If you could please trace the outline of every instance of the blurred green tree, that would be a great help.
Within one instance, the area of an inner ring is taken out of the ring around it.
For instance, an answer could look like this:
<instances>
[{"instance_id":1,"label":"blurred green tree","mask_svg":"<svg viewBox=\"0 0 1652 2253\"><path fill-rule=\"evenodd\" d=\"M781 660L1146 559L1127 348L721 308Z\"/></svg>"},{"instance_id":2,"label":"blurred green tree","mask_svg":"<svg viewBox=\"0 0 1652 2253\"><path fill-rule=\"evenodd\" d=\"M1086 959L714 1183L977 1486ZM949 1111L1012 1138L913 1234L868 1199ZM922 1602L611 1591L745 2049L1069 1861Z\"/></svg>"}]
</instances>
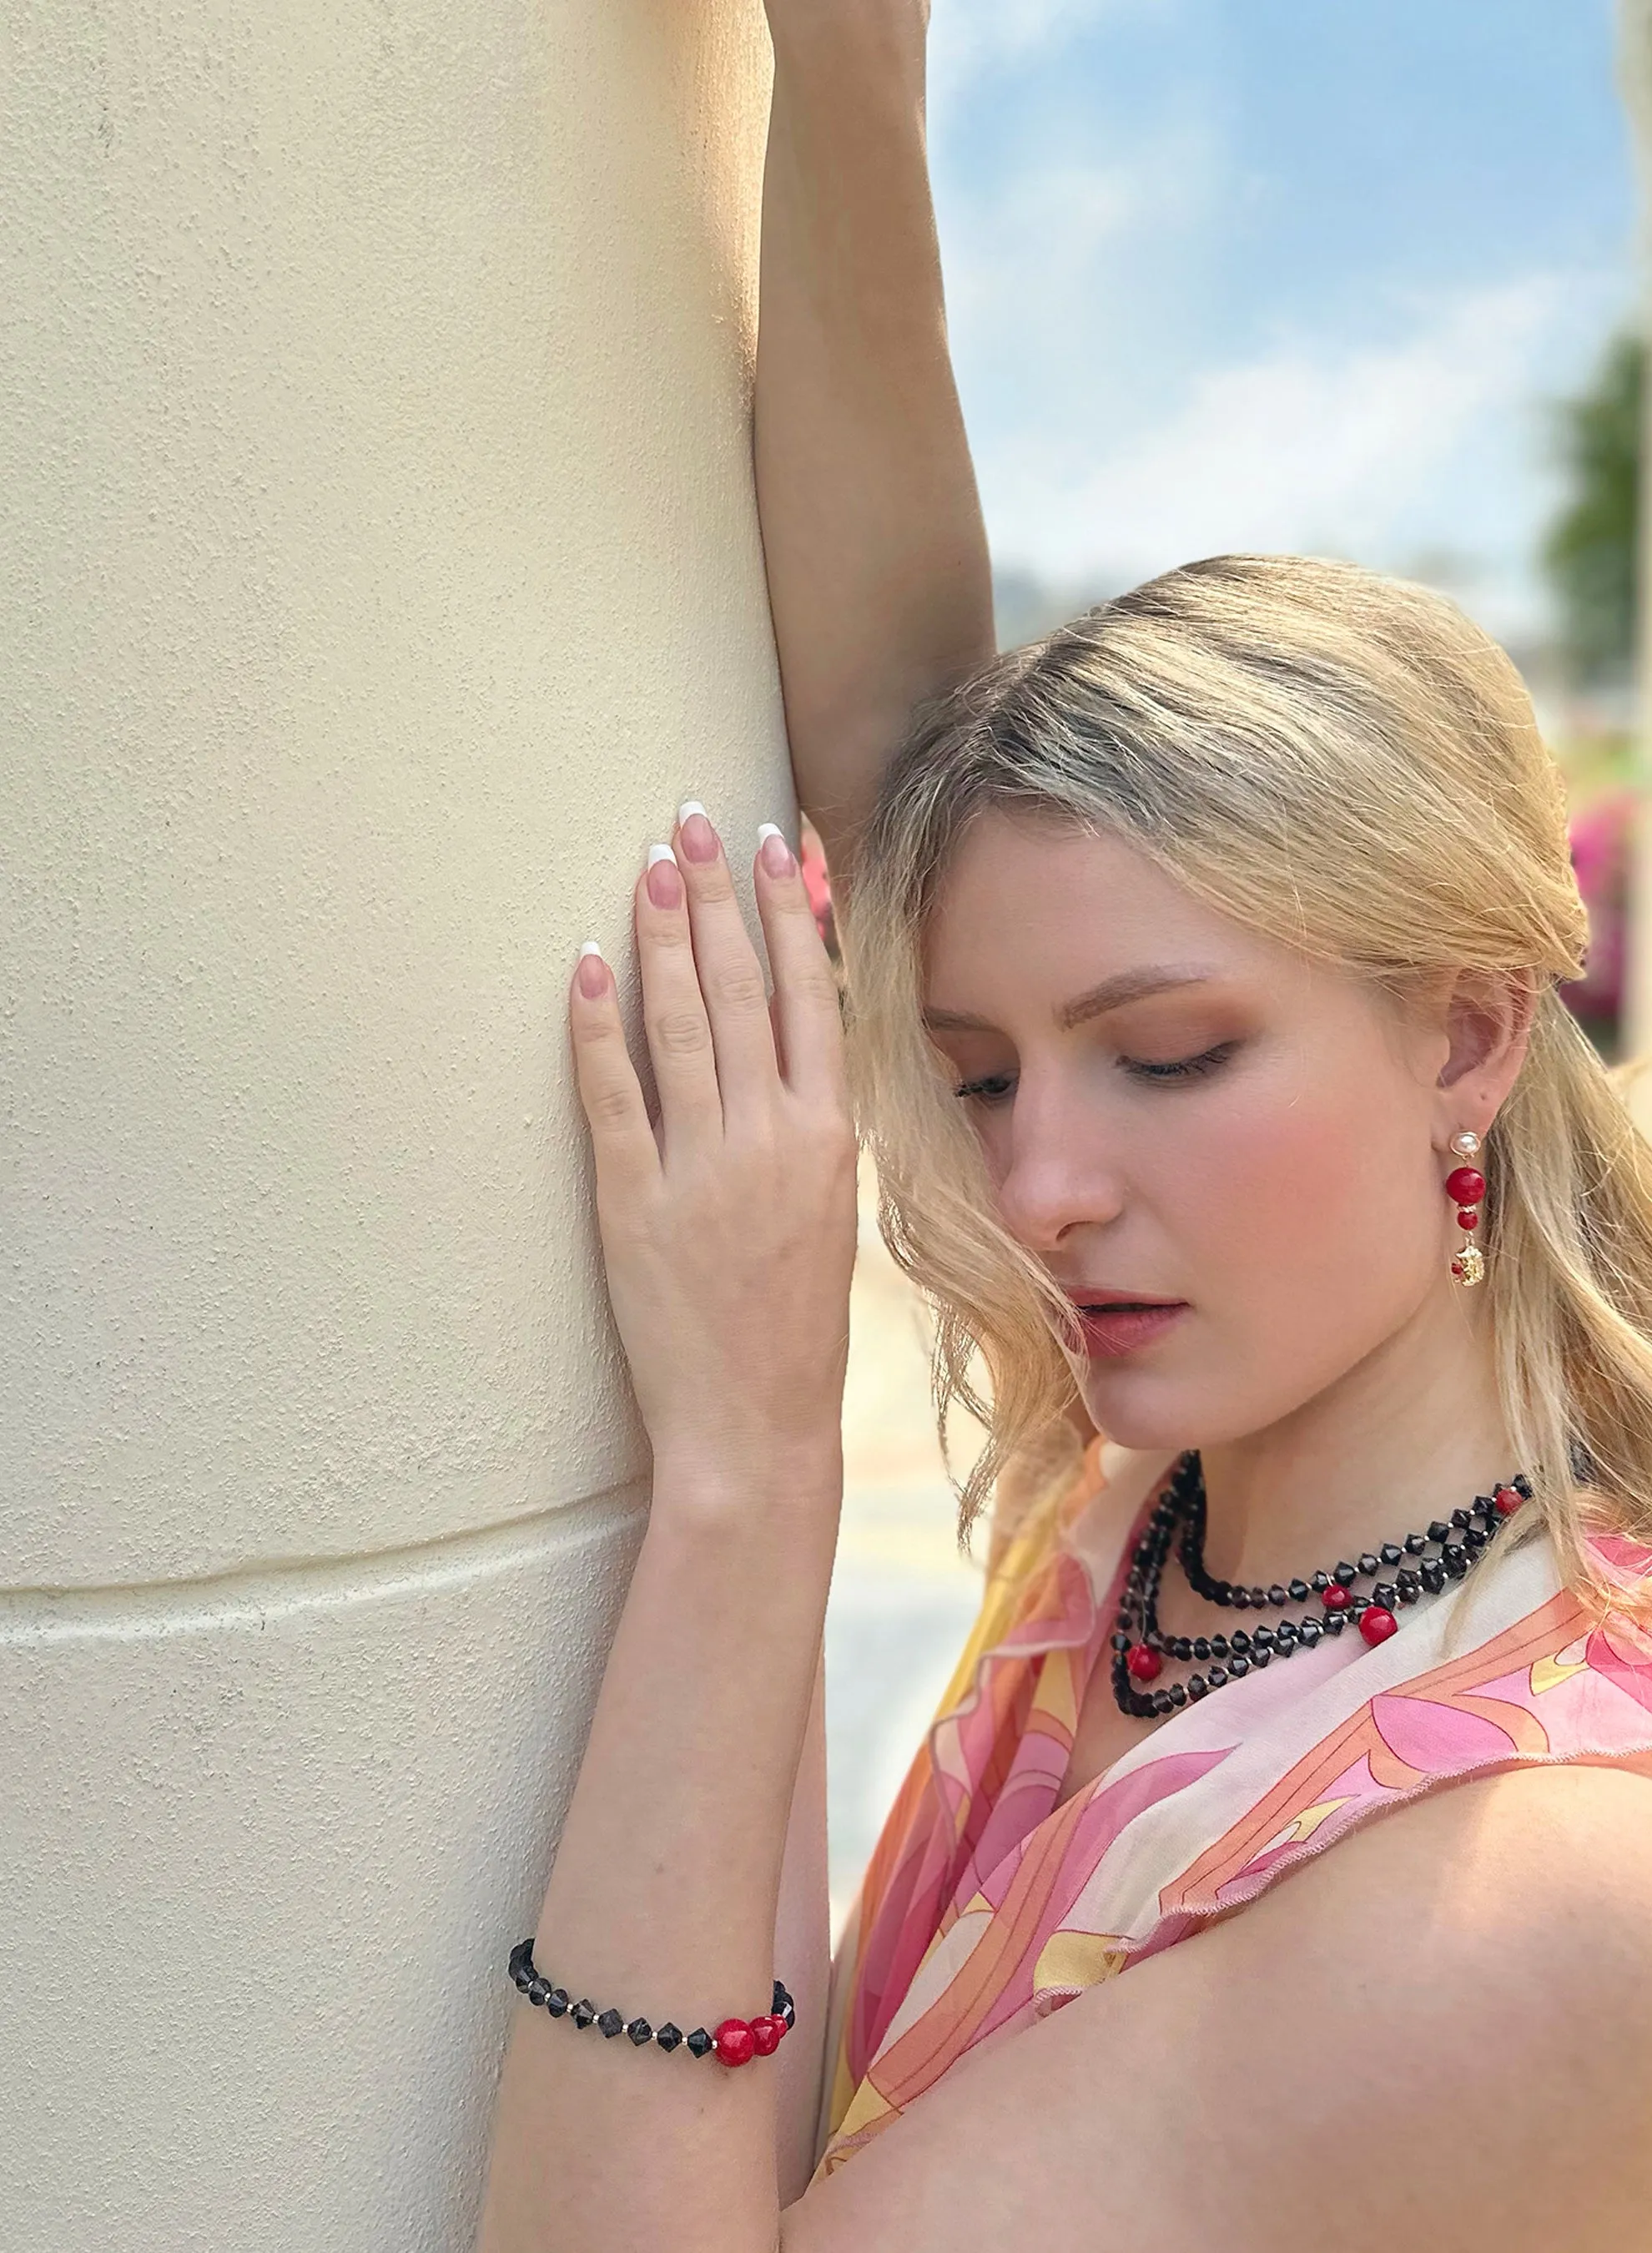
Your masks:
<instances>
[{"instance_id":1,"label":"blurred green tree","mask_svg":"<svg viewBox=\"0 0 1652 2253\"><path fill-rule=\"evenodd\" d=\"M1574 680L1585 684L1623 678L1631 666L1635 645L1640 437L1645 352L1640 337L1626 333L1610 344L1588 388L1556 408L1557 448L1567 478L1567 497L1544 538L1541 560L1557 603L1562 651Z\"/></svg>"}]
</instances>

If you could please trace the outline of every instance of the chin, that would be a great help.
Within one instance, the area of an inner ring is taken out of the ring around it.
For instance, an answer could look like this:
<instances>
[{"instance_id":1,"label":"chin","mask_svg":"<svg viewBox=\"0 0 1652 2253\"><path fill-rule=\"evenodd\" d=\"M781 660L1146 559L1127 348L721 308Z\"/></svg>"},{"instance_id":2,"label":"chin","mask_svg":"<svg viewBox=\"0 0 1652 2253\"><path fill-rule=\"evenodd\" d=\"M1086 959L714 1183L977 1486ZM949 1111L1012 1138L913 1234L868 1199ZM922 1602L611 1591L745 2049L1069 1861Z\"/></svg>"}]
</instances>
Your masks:
<instances>
[{"instance_id":1,"label":"chin","mask_svg":"<svg viewBox=\"0 0 1652 2253\"><path fill-rule=\"evenodd\" d=\"M1224 1444L1255 1433L1299 1408L1319 1387L1312 1383L1305 1392L1299 1373L1230 1371L1231 1384L1223 1383L1220 1371L1130 1366L1126 1362L1089 1361L1082 1366L1080 1389L1091 1420L1109 1440L1133 1451L1169 1453Z\"/></svg>"},{"instance_id":2,"label":"chin","mask_svg":"<svg viewBox=\"0 0 1652 2253\"><path fill-rule=\"evenodd\" d=\"M1091 1360L1079 1371L1081 1394L1092 1423L1109 1440L1133 1450L1169 1452L1214 1447L1244 1440L1289 1418L1332 1385L1362 1357L1359 1351L1333 1357L1319 1369L1250 1367L1230 1370L1230 1388L1218 1370L1172 1371Z\"/></svg>"},{"instance_id":3,"label":"chin","mask_svg":"<svg viewBox=\"0 0 1652 2253\"><path fill-rule=\"evenodd\" d=\"M1091 1423L1109 1441L1133 1451L1179 1451L1211 1442L1209 1410L1201 1411L1188 1396L1190 1388L1139 1372L1126 1372L1114 1368L1099 1376L1091 1365L1080 1387Z\"/></svg>"}]
</instances>

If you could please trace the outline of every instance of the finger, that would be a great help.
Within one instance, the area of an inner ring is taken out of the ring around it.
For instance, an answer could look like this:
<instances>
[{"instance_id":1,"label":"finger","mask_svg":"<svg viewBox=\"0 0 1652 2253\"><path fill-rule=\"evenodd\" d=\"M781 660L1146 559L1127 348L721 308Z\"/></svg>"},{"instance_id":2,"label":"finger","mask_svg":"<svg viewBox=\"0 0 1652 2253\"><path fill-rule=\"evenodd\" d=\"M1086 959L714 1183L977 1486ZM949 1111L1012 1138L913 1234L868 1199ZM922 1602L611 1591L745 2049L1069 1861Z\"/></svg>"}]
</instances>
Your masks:
<instances>
[{"instance_id":1,"label":"finger","mask_svg":"<svg viewBox=\"0 0 1652 2253\"><path fill-rule=\"evenodd\" d=\"M695 962L684 882L669 846L655 845L638 886L635 909L645 1028L658 1089L666 1145L721 1137L722 1111L709 1020Z\"/></svg>"},{"instance_id":2,"label":"finger","mask_svg":"<svg viewBox=\"0 0 1652 2253\"><path fill-rule=\"evenodd\" d=\"M691 799L680 809L676 854L687 886L694 954L711 1027L725 1120L733 1109L774 1091L778 1082L777 1052L769 1015L767 980L735 890L731 872L716 832L701 805Z\"/></svg>"},{"instance_id":3,"label":"finger","mask_svg":"<svg viewBox=\"0 0 1652 2253\"><path fill-rule=\"evenodd\" d=\"M596 941L584 945L574 977L569 1006L578 1092L592 1137L600 1189L623 1192L659 1174L659 1161L642 1090L626 1045L615 981Z\"/></svg>"},{"instance_id":4,"label":"finger","mask_svg":"<svg viewBox=\"0 0 1652 2253\"><path fill-rule=\"evenodd\" d=\"M842 1024L837 983L816 923L797 860L777 827L767 823L759 831L760 845L753 876L774 982L785 1082L802 1094L841 1099L844 1088Z\"/></svg>"}]
</instances>

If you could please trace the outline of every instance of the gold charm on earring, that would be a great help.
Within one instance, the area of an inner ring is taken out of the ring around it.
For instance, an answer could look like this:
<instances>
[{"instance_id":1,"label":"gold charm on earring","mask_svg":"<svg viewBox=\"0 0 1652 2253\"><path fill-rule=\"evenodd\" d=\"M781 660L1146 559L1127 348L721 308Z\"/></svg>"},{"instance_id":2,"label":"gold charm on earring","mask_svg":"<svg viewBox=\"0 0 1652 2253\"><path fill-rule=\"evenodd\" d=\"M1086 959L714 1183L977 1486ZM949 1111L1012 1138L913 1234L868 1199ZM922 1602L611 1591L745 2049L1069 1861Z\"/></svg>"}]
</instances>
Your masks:
<instances>
[{"instance_id":1,"label":"gold charm on earring","mask_svg":"<svg viewBox=\"0 0 1652 2253\"><path fill-rule=\"evenodd\" d=\"M1456 1168L1447 1178L1444 1187L1457 1206L1456 1220L1466 1239L1449 1264L1451 1272L1467 1288L1479 1284L1485 1275L1485 1256L1471 1238L1480 1221L1479 1205L1486 1192L1484 1175L1473 1165L1465 1164ZM1464 1129L1451 1137L1451 1151L1466 1160L1474 1157L1481 1147L1480 1137L1471 1130Z\"/></svg>"}]
</instances>

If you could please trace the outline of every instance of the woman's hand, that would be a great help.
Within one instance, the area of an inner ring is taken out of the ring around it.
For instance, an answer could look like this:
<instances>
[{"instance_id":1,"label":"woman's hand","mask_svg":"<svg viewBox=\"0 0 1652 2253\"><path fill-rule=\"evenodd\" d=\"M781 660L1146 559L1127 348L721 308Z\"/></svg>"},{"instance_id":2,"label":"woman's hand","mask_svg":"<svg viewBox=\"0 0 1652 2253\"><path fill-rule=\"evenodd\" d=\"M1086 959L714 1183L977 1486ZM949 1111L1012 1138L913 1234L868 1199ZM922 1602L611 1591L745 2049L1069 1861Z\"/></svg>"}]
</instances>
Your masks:
<instances>
[{"instance_id":1,"label":"woman's hand","mask_svg":"<svg viewBox=\"0 0 1652 2253\"><path fill-rule=\"evenodd\" d=\"M716 833L698 808L685 808L674 858L661 847L637 886L635 916L648 1044L659 1096L654 1124L626 1046L612 974L596 953L584 956L575 976L571 1010L579 1086L595 1148L598 1218L613 1308L654 1454L697 1482L736 1471L786 1470L839 1440L855 1227L855 1145L845 1094L838 993L794 856L777 832L765 836L754 871L756 896L775 985L772 1008Z\"/></svg>"}]
</instances>

